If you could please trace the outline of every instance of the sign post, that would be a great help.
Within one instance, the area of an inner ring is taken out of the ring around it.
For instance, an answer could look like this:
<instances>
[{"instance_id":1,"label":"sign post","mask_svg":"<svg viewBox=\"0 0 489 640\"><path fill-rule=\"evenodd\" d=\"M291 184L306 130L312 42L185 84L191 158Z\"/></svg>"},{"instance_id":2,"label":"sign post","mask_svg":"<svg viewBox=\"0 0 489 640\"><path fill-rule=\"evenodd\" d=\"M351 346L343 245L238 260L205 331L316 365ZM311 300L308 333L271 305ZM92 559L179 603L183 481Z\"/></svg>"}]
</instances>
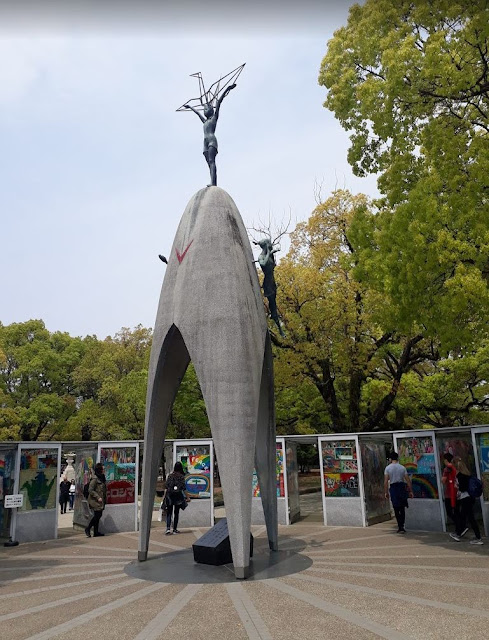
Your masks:
<instances>
[{"instance_id":1,"label":"sign post","mask_svg":"<svg viewBox=\"0 0 489 640\"><path fill-rule=\"evenodd\" d=\"M4 508L8 508L12 509L22 507L23 505L23 494L13 494L9 495L4 495ZM12 539L12 532L13 522L11 522L11 534L9 538L9 541L4 543L4 547L11 547L18 546L19 542Z\"/></svg>"}]
</instances>

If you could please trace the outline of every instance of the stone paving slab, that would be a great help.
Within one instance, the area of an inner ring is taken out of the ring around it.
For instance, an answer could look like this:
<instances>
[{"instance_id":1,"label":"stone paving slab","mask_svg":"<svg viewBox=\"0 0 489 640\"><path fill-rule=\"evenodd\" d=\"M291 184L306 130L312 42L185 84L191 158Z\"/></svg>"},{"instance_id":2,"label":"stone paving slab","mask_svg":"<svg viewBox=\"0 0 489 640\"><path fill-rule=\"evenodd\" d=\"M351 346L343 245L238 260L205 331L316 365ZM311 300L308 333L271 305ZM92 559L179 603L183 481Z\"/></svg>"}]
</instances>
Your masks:
<instances>
[{"instance_id":1,"label":"stone paving slab","mask_svg":"<svg viewBox=\"0 0 489 640\"><path fill-rule=\"evenodd\" d=\"M11 549L0 548L0 627L2 640L89 640L102 637L106 640L162 640L168 637L210 637L222 640L287 640L300 639L371 640L375 638L434 640L453 636L460 640L477 640L488 637L489 619L489 543L481 547L452 541L446 534L409 532L404 536L399 536L391 522L367 528L331 527L305 521L288 527L280 527L280 549L303 555L309 559L305 569L295 573L251 581L208 584L169 583L132 578L126 570L136 560L138 535L134 532L109 535L94 539L65 528L59 540L25 544ZM186 529L179 536L165 536L163 527L155 521L150 540L150 559L175 557L175 552L190 549L193 542L205 532L205 528ZM268 553L264 527L253 527L256 553Z\"/></svg>"}]
</instances>

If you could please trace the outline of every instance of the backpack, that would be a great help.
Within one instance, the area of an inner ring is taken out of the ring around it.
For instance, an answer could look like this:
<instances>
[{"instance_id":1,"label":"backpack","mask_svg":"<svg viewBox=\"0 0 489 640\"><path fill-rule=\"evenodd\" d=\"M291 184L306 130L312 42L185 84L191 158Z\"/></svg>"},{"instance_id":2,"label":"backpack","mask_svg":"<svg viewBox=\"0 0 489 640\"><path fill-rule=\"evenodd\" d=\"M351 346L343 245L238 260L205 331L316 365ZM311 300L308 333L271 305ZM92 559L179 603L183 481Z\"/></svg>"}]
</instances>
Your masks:
<instances>
[{"instance_id":1,"label":"backpack","mask_svg":"<svg viewBox=\"0 0 489 640\"><path fill-rule=\"evenodd\" d=\"M182 508L183 503L186 507L185 497L182 489L176 488L175 490L176 485L175 482L168 482L168 480L173 480L173 476L168 476L166 483L167 484L166 497L168 501L168 506L172 504L180 506Z\"/></svg>"},{"instance_id":2,"label":"backpack","mask_svg":"<svg viewBox=\"0 0 489 640\"><path fill-rule=\"evenodd\" d=\"M479 478L475 476L471 476L469 480L468 487L468 492L470 496L474 498L478 498L482 495L483 487L482 483Z\"/></svg>"},{"instance_id":3,"label":"backpack","mask_svg":"<svg viewBox=\"0 0 489 640\"><path fill-rule=\"evenodd\" d=\"M86 500L88 500L89 496L89 484L91 483L87 482L83 487L83 495Z\"/></svg>"}]
</instances>

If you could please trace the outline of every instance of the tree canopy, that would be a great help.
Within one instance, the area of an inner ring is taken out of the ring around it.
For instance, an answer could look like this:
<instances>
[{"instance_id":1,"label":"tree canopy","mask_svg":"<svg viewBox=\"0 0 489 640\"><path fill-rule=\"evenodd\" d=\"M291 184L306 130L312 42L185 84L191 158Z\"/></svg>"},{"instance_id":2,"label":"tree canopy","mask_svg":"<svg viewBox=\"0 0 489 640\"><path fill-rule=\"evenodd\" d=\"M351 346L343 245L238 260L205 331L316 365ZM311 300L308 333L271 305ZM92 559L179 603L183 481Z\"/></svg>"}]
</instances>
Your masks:
<instances>
[{"instance_id":1,"label":"tree canopy","mask_svg":"<svg viewBox=\"0 0 489 640\"><path fill-rule=\"evenodd\" d=\"M351 8L347 25L335 32L321 65L319 80L328 90L325 106L332 110L344 128L352 133L348 158L356 174L379 173L379 188L382 194L378 215L368 221L357 238L363 240L363 253L358 273L395 302L392 326L409 333L417 323L426 334L438 339L445 350L469 346L487 335L487 313L489 309L489 204L489 56L488 52L489 6L486 1L416 0L368 0Z\"/></svg>"},{"instance_id":2,"label":"tree canopy","mask_svg":"<svg viewBox=\"0 0 489 640\"><path fill-rule=\"evenodd\" d=\"M389 319L397 314L392 302L367 283L355 277L362 254L357 252L354 238L359 217L362 224L375 216L375 209L365 196L339 190L317 207L307 222L299 223L291 235L291 248L276 270L280 311L286 330L285 340L275 335L275 369L278 429L280 433L340 432L427 426L444 426L484 422L488 405L486 376L488 361L487 347L482 346L463 358L442 359L438 344L418 330L408 334L389 328Z\"/></svg>"},{"instance_id":3,"label":"tree canopy","mask_svg":"<svg viewBox=\"0 0 489 640\"><path fill-rule=\"evenodd\" d=\"M0 440L62 440L143 439L148 365L153 331L140 326L133 329L123 328L115 336L100 340L96 336L72 337L68 333L50 332L40 319L5 326L0 324ZM190 365L183 380L173 408L167 437L204 437L210 434L204 402L194 370Z\"/></svg>"}]
</instances>

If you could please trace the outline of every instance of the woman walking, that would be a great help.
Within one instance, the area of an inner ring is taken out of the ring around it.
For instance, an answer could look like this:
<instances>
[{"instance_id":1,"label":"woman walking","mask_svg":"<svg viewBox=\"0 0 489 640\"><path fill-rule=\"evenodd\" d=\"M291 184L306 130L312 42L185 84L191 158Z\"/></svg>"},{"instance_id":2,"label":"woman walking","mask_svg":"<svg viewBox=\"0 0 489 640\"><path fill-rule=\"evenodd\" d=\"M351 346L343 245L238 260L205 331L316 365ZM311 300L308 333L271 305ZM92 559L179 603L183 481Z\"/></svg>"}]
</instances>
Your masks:
<instances>
[{"instance_id":1,"label":"woman walking","mask_svg":"<svg viewBox=\"0 0 489 640\"><path fill-rule=\"evenodd\" d=\"M104 473L104 468L101 463L97 463L94 468L95 476L90 480L88 494L88 502L89 506L93 511L93 516L85 530L87 537L91 537L91 529L93 526L94 532L94 537L103 536L105 535L99 532L98 528L107 500L107 496L106 479Z\"/></svg>"},{"instance_id":2,"label":"woman walking","mask_svg":"<svg viewBox=\"0 0 489 640\"><path fill-rule=\"evenodd\" d=\"M460 458L455 458L455 466L457 470L458 493L457 508L457 517L456 532L448 535L459 543L463 535L468 531L467 521L475 533L475 539L470 541L470 544L479 545L483 544L478 524L474 516L473 507L475 500L468 492L469 487L470 473L465 464Z\"/></svg>"},{"instance_id":3,"label":"woman walking","mask_svg":"<svg viewBox=\"0 0 489 640\"><path fill-rule=\"evenodd\" d=\"M190 499L186 488L183 467L181 463L176 461L173 472L169 474L166 480L166 486L163 501L167 509L166 524L167 526L166 535L177 534L181 532L178 529L179 512L181 508L185 508ZM173 532L171 531L172 517L174 512L173 523Z\"/></svg>"}]
</instances>

